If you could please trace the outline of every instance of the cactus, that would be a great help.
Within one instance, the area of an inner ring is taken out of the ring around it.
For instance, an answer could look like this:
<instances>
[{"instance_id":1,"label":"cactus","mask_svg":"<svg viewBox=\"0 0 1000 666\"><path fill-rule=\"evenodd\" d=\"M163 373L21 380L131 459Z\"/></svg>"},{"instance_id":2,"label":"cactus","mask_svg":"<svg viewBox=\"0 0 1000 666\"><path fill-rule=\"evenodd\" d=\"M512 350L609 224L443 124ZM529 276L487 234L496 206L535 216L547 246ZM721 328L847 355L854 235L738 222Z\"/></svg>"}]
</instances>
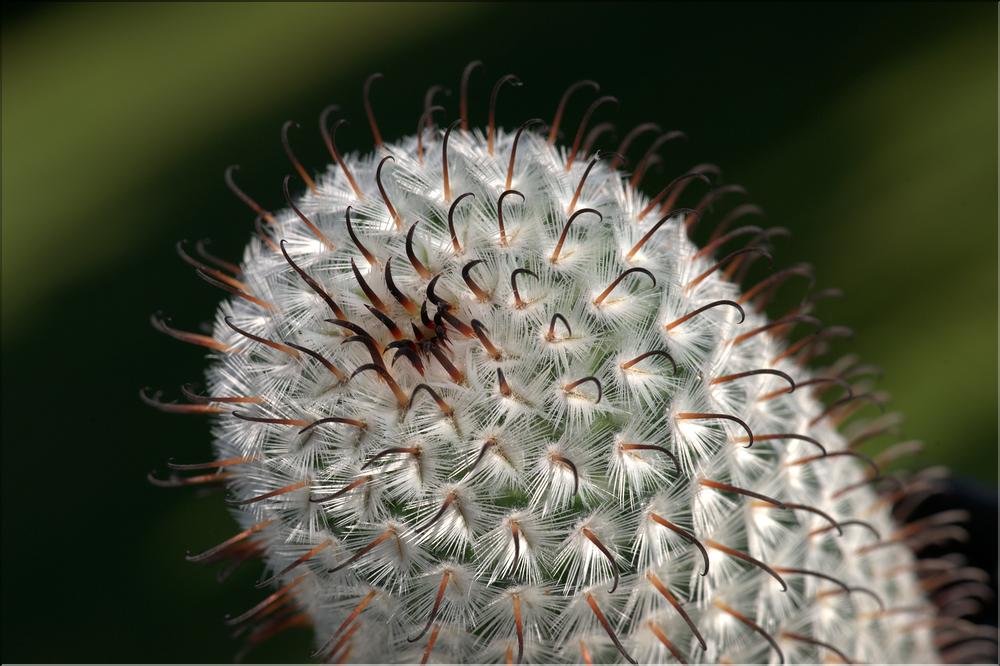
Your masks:
<instances>
[{"instance_id":1,"label":"cactus","mask_svg":"<svg viewBox=\"0 0 1000 666\"><path fill-rule=\"evenodd\" d=\"M320 128L334 163L314 179L295 157L284 126L283 143L307 190L294 197L285 178L286 210L270 213L226 179L259 218L239 266L179 247L204 279L231 294L219 307L211 336L183 332L156 318L158 329L211 350L205 392L185 387L186 405L145 398L168 411L213 414L214 462L176 466L165 486L225 482L239 534L191 559L206 561L263 559L272 594L231 622L244 625L251 646L288 626L313 625L317 658L333 662L913 662L937 661L935 611L922 592L913 540L947 538L950 516L938 516L914 529L898 527L890 510L910 485L880 473L880 465L914 447L904 444L872 459L858 447L888 422L840 424L879 400L854 356L811 369L843 327L823 327L812 313L821 290L775 318L763 311L784 283L813 280L806 264L780 269L744 287L738 284L768 253L770 231L740 221L760 211L744 203L721 215L712 209L740 188L716 185L717 168L698 165L650 198L638 188L657 148L680 133L662 133L627 174L629 143L659 128L644 124L628 135L617 153L591 152L590 114L613 98L596 97L566 147L557 144L565 108L598 88L590 81L569 88L547 129L530 120L511 133L495 126L495 106L509 75L494 86L485 132L469 126L467 95L470 67L463 78L460 120L438 128L430 100L415 136L383 143L365 85L365 104L376 146L370 155L341 155L325 111ZM708 241L699 248L688 237L714 220ZM709 186L693 208L677 204Z\"/></svg>"}]
</instances>

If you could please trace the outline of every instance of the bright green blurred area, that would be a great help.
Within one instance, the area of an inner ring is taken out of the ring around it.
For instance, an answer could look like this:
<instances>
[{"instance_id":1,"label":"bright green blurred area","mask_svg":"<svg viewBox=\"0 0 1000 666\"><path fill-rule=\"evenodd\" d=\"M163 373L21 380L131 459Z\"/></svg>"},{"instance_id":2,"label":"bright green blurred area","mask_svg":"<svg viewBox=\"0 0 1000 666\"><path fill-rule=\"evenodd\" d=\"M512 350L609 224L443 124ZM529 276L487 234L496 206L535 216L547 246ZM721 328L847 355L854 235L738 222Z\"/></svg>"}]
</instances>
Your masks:
<instances>
[{"instance_id":1,"label":"bright green blurred area","mask_svg":"<svg viewBox=\"0 0 1000 666\"><path fill-rule=\"evenodd\" d=\"M2 38L2 212L4 596L4 661L227 661L234 651L219 617L255 603L252 571L216 587L212 572L184 563L183 550L206 548L233 531L220 498L150 489L143 475L169 457L200 462L210 451L204 421L169 418L142 408L134 394L145 383L170 389L200 376L200 354L150 332L146 317L162 307L185 329L209 318L220 295L198 281L172 254L175 239L211 236L219 253L235 259L251 230L252 216L223 188L221 174L227 163L241 162L240 183L266 206L281 207L280 180L290 170L277 131L289 117L303 123L291 137L302 160L316 170L327 161L314 120L326 103L339 102L352 123L339 137L346 151L371 147L360 101L361 82L373 70L387 75L373 88L373 101L385 136L413 133L427 86L444 82L453 95L439 98L455 116L458 74L467 60L482 58L489 74L473 81L472 113L482 121L492 80L512 70L527 84L502 96L499 117L508 126L538 114L548 119L564 86L579 78L596 78L623 103L614 117L620 137L639 121L687 131L692 141L667 154L663 170L647 178L650 191L697 162L717 162L768 211L768 223L791 228L794 237L777 243L777 266L805 260L815 264L819 287L842 286L847 297L820 307L823 322L850 325L858 336L838 351L854 350L886 371L880 383L907 419L895 439L921 438L929 447L920 462L950 464L958 474L995 485L997 470L997 18L995 5L936 4L569 5L205 3L52 5L5 14ZM306 660L304 633L265 646L253 659Z\"/></svg>"}]
</instances>

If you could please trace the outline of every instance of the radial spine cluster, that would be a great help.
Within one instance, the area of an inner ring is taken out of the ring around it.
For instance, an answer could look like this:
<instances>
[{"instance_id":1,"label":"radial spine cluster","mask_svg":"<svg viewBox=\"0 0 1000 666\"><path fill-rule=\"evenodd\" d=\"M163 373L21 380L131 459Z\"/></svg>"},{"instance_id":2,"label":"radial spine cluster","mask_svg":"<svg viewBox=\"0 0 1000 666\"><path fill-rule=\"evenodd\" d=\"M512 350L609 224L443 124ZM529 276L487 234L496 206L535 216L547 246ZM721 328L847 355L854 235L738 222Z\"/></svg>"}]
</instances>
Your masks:
<instances>
[{"instance_id":1,"label":"radial spine cluster","mask_svg":"<svg viewBox=\"0 0 1000 666\"><path fill-rule=\"evenodd\" d=\"M809 273L799 264L744 288L735 282L755 260L767 261L767 231L737 223L749 206L724 218L701 249L688 236L727 188L716 189L690 209L676 203L718 175L710 166L696 167L652 199L638 190L622 156L581 150L582 126L570 149L555 142L566 98L550 128L528 123L509 133L490 124L484 132L459 122L438 128L428 112L418 135L384 144L373 119L377 147L368 155L341 155L322 123L334 164L314 179L293 159L308 188L274 214L245 198L261 214L240 266L185 255L206 279L232 294L218 309L212 336L181 332L157 320L164 332L211 349L206 391L188 391L192 411L213 413L216 479L224 479L241 533L195 559L263 557L274 593L234 622L249 622L252 640L294 623L315 626L317 658L333 662L926 662L936 660L931 629L905 611L925 606L908 548L881 547L895 529L888 502L871 488L879 469L837 430L841 421L867 402L850 381L851 358L817 373L806 366L836 326L787 342L793 327L816 328L810 298L785 316L770 320L762 311L781 284Z\"/></svg>"}]
</instances>

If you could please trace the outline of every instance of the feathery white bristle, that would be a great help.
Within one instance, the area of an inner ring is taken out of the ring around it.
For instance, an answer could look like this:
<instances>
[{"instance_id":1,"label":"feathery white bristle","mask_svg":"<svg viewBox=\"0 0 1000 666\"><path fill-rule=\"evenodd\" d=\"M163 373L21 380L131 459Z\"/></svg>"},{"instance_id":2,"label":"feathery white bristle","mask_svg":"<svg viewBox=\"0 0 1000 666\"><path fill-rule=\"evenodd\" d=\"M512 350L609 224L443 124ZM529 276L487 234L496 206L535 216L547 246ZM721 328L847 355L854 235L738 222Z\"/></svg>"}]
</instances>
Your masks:
<instances>
[{"instance_id":1,"label":"feathery white bristle","mask_svg":"<svg viewBox=\"0 0 1000 666\"><path fill-rule=\"evenodd\" d=\"M813 387L791 391L786 377L802 384L815 375L786 350L783 327L765 328L770 322L709 254L701 256L685 230L703 211L641 213L650 202L604 160L578 156L567 172L567 153L530 129L520 136L511 185L517 192L501 200L515 134L497 129L491 155L481 132L454 129L442 158L442 130L424 132L421 158L415 136L343 160L362 193L358 197L345 171L332 165L290 209L274 214L251 240L240 267L242 288L219 308L212 338L230 349L213 353L207 384L210 396L249 398L220 415L213 428L218 459L240 461L226 466L236 514L280 586L296 584L273 603L296 605L316 628L317 656L333 661L718 661L815 661L838 657L826 645L862 661L931 661L936 657L929 629L904 630L913 616L891 610L924 604L913 575L884 573L912 558L904 548L865 548L896 529L869 484L834 497L836 491L868 480L869 470L851 456L830 455L848 446ZM444 159L452 198L445 200Z\"/></svg>"}]
</instances>

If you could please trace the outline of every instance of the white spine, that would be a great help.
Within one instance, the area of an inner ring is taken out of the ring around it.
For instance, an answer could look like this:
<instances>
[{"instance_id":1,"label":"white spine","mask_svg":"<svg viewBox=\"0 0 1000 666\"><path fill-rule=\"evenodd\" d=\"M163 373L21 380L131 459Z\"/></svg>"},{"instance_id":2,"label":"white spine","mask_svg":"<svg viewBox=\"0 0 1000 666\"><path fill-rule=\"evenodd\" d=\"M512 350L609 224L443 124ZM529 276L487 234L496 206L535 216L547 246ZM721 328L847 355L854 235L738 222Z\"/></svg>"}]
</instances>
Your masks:
<instances>
[{"instance_id":1,"label":"white spine","mask_svg":"<svg viewBox=\"0 0 1000 666\"><path fill-rule=\"evenodd\" d=\"M291 209L278 212L264 230L375 342L402 402L380 371L366 370L344 382L311 355L261 344L236 330L317 353L347 376L374 359L368 342L347 339L358 334L329 321L338 317L273 246L254 235L240 265L246 295L229 298L217 312L213 337L232 350L214 355L207 377L211 396L256 396L257 403L231 405L244 417L293 420L294 424L252 421L222 413L213 428L219 459L240 458L228 483L243 530L270 521L254 535L279 586L298 581L290 594L313 622L320 659L378 662L541 661L674 661L712 661L757 662L838 660L830 645L858 662L934 662L931 629L910 629L914 616L887 611L925 604L913 575L900 566L912 557L905 548L864 549L878 539L872 529L838 523L861 519L885 537L895 530L887 508L868 486L835 496L836 491L866 478L866 468L850 455L788 465L818 453L817 445L798 439L760 439L747 449L748 432L803 434L834 453L847 447L842 438L809 387L761 401L763 395L789 386L778 374L756 374L713 384L713 379L761 369L779 370L802 383L811 372L790 357L777 359L787 344L771 330L739 340L769 320L750 303L712 307L672 328L671 323L714 301L740 301L741 289L718 271L693 284L716 260L687 240L684 213L669 218L637 252L631 252L661 216L638 217L649 201L600 160L593 166L572 211L567 210L590 160L578 159L567 173L566 154L529 130L520 137L511 188L523 195L504 198L502 238L497 215L514 134L498 130L492 156L481 134L453 130L447 152L452 201L444 201L441 132L425 132L422 161L414 137L383 146L377 154L345 159L364 197L357 196L341 169L333 167L295 205L323 233L319 238ZM450 374L427 345L414 352L425 372L390 345L395 338L370 308L382 308L407 338L435 335L390 292L384 276L389 262L396 287L433 319L441 308L428 300L428 282L407 258L406 235L414 223L413 246L450 318L439 318L448 340L436 350L455 367ZM376 167L389 154L380 178L399 220L393 218L376 184ZM376 262L369 262L346 231L348 205L355 234ZM352 261L380 303L366 296L352 270ZM603 299L601 292L629 268L643 268L628 275ZM755 492L781 505L720 488L718 484ZM324 422L301 433L303 424L334 416L351 422ZM453 213L454 241L447 224L450 205L466 192ZM479 259L468 272L480 295L463 279L462 268Z\"/></svg>"}]
</instances>

